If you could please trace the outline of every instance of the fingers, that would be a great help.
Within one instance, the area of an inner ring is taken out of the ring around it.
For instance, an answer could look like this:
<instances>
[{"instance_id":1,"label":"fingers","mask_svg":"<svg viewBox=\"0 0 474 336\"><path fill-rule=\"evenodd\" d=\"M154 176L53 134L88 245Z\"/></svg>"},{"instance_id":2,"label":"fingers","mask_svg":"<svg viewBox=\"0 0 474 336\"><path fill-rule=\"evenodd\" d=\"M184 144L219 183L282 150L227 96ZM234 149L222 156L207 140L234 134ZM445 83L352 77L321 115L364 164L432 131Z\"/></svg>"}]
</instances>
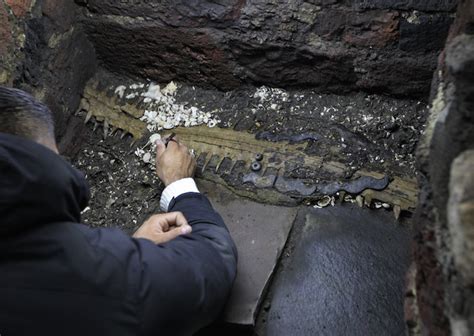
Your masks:
<instances>
[{"instance_id":1,"label":"fingers","mask_svg":"<svg viewBox=\"0 0 474 336\"><path fill-rule=\"evenodd\" d=\"M187 221L183 214L180 212L169 212L171 213L166 213L158 216L162 216L162 220L166 221L166 222L169 227L174 226L180 227L183 226L189 226Z\"/></svg>"},{"instance_id":2,"label":"fingers","mask_svg":"<svg viewBox=\"0 0 474 336\"><path fill-rule=\"evenodd\" d=\"M180 144L176 141L170 141L167 146L167 150L174 151L179 149L182 145Z\"/></svg>"},{"instance_id":3,"label":"fingers","mask_svg":"<svg viewBox=\"0 0 474 336\"><path fill-rule=\"evenodd\" d=\"M173 141L168 141L168 138L172 135L168 135L161 139L156 141L155 143L157 147L157 157L161 156L167 148L171 148L172 149L180 146L179 145L178 137L176 136L173 137Z\"/></svg>"},{"instance_id":4,"label":"fingers","mask_svg":"<svg viewBox=\"0 0 474 336\"><path fill-rule=\"evenodd\" d=\"M186 227L177 227L170 230L161 234L162 237L160 238L162 239L161 243L167 242L172 240L182 235L190 233L192 229L190 228L192 227L188 226Z\"/></svg>"},{"instance_id":5,"label":"fingers","mask_svg":"<svg viewBox=\"0 0 474 336\"><path fill-rule=\"evenodd\" d=\"M157 148L156 149L156 156L157 158L161 157L161 155L165 152L166 148L165 144L160 140L159 139L156 143Z\"/></svg>"},{"instance_id":6,"label":"fingers","mask_svg":"<svg viewBox=\"0 0 474 336\"><path fill-rule=\"evenodd\" d=\"M171 227L171 229L163 231L167 231L161 234L164 240L168 241L175 238L179 236L188 234L192 232L192 227L188 223L184 215L180 212L172 212L170 213L162 214L161 217L162 223L166 222L166 226Z\"/></svg>"},{"instance_id":7,"label":"fingers","mask_svg":"<svg viewBox=\"0 0 474 336\"><path fill-rule=\"evenodd\" d=\"M133 235L134 238L143 238L148 239L157 244L165 243L181 235L185 235L191 233L192 229L181 212L174 212L170 213L162 214L151 216Z\"/></svg>"}]
</instances>

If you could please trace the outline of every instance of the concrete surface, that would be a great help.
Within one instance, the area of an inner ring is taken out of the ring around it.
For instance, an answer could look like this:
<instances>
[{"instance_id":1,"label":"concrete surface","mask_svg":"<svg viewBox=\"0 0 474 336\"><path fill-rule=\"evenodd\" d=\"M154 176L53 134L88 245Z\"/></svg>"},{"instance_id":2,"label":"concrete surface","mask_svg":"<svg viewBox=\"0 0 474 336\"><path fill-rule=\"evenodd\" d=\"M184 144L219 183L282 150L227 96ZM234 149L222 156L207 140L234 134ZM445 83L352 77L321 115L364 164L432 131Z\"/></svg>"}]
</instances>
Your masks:
<instances>
[{"instance_id":1,"label":"concrete surface","mask_svg":"<svg viewBox=\"0 0 474 336\"><path fill-rule=\"evenodd\" d=\"M297 213L297 208L288 208L261 204L242 198L238 198L225 188L218 185L200 180L198 184L200 190L208 196L216 210L221 214L229 229L236 244L239 254L237 278L231 296L224 314L224 318L226 322L242 325L254 325L256 313L263 293L274 270L284 246Z\"/></svg>"}]
</instances>

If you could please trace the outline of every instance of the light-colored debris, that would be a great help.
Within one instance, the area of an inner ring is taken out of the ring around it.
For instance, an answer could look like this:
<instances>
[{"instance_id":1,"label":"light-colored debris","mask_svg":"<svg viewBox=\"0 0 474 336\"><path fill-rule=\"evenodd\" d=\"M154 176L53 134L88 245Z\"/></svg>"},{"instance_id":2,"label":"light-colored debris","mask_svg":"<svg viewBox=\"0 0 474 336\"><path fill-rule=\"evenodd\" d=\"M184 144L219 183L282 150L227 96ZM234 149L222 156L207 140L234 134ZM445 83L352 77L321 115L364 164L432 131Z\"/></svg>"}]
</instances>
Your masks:
<instances>
[{"instance_id":1,"label":"light-colored debris","mask_svg":"<svg viewBox=\"0 0 474 336\"><path fill-rule=\"evenodd\" d=\"M329 205L334 206L335 204L335 198L331 196L326 195L319 199L314 206L314 208L323 208L329 206Z\"/></svg>"},{"instance_id":2,"label":"light-colored debris","mask_svg":"<svg viewBox=\"0 0 474 336\"><path fill-rule=\"evenodd\" d=\"M84 123L87 124L91 118L92 116L92 112L90 111L88 111L86 115L86 117Z\"/></svg>"},{"instance_id":3,"label":"light-colored debris","mask_svg":"<svg viewBox=\"0 0 474 336\"><path fill-rule=\"evenodd\" d=\"M114 92L121 98L123 98L125 90L126 90L126 87L123 85L121 85L117 87Z\"/></svg>"},{"instance_id":4,"label":"light-colored debris","mask_svg":"<svg viewBox=\"0 0 474 336\"><path fill-rule=\"evenodd\" d=\"M400 216L401 212L401 207L398 205L394 205L393 210L395 218L396 219L398 220Z\"/></svg>"},{"instance_id":5,"label":"light-colored debris","mask_svg":"<svg viewBox=\"0 0 474 336\"><path fill-rule=\"evenodd\" d=\"M152 156L150 152L146 152L143 156L142 158L143 162L148 163L150 163Z\"/></svg>"}]
</instances>

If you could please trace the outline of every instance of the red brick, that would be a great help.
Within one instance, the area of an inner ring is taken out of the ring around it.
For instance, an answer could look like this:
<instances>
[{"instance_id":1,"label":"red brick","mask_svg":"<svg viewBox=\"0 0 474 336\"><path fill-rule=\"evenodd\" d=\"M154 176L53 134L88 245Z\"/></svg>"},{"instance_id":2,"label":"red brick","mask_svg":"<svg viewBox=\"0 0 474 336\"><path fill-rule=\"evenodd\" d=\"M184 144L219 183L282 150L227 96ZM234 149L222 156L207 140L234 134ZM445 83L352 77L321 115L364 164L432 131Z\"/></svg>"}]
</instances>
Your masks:
<instances>
[{"instance_id":1,"label":"red brick","mask_svg":"<svg viewBox=\"0 0 474 336\"><path fill-rule=\"evenodd\" d=\"M14 15L19 18L23 17L30 11L31 5L32 0L5 0L5 1L12 10Z\"/></svg>"}]
</instances>

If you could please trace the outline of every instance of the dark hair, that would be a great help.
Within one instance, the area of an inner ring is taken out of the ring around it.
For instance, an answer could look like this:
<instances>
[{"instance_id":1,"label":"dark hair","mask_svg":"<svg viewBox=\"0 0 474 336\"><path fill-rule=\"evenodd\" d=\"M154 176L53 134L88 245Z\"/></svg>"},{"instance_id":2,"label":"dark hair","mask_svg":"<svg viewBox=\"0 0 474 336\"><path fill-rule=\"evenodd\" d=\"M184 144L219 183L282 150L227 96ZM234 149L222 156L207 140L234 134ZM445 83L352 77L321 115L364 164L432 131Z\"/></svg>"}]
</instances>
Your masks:
<instances>
[{"instance_id":1,"label":"dark hair","mask_svg":"<svg viewBox=\"0 0 474 336\"><path fill-rule=\"evenodd\" d=\"M54 124L51 112L45 105L39 102L29 94L21 90L10 88L0 86L0 132L26 137L32 140L36 140L46 135L50 137L54 138Z\"/></svg>"}]
</instances>

